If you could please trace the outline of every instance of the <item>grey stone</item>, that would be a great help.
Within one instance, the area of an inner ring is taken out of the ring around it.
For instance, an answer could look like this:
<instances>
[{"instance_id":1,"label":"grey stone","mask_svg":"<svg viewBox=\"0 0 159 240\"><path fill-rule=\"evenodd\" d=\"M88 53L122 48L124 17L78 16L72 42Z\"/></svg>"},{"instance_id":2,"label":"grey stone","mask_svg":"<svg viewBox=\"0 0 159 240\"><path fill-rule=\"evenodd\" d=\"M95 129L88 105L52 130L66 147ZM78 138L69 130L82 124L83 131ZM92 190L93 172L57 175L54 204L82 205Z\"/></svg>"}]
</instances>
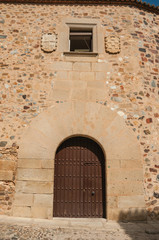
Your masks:
<instances>
[{"instance_id":1,"label":"grey stone","mask_svg":"<svg viewBox=\"0 0 159 240\"><path fill-rule=\"evenodd\" d=\"M4 19L0 19L0 23L4 24L5 22L5 20Z\"/></svg>"},{"instance_id":2,"label":"grey stone","mask_svg":"<svg viewBox=\"0 0 159 240\"><path fill-rule=\"evenodd\" d=\"M146 52L146 49L143 48L139 48L139 51L144 52Z\"/></svg>"},{"instance_id":3,"label":"grey stone","mask_svg":"<svg viewBox=\"0 0 159 240\"><path fill-rule=\"evenodd\" d=\"M18 53L18 51L16 50L12 50L10 53L13 55Z\"/></svg>"},{"instance_id":4,"label":"grey stone","mask_svg":"<svg viewBox=\"0 0 159 240\"><path fill-rule=\"evenodd\" d=\"M148 111L152 111L152 107L151 106L147 106L146 109Z\"/></svg>"},{"instance_id":5,"label":"grey stone","mask_svg":"<svg viewBox=\"0 0 159 240\"><path fill-rule=\"evenodd\" d=\"M116 102L122 102L122 98L118 97L113 97L110 99Z\"/></svg>"},{"instance_id":6,"label":"grey stone","mask_svg":"<svg viewBox=\"0 0 159 240\"><path fill-rule=\"evenodd\" d=\"M7 141L1 141L0 143L0 147L5 147L7 145Z\"/></svg>"},{"instance_id":7,"label":"grey stone","mask_svg":"<svg viewBox=\"0 0 159 240\"><path fill-rule=\"evenodd\" d=\"M154 196L155 198L159 198L159 193L154 192Z\"/></svg>"},{"instance_id":8,"label":"grey stone","mask_svg":"<svg viewBox=\"0 0 159 240\"><path fill-rule=\"evenodd\" d=\"M145 160L145 161L147 164L151 162L150 161L147 157Z\"/></svg>"},{"instance_id":9,"label":"grey stone","mask_svg":"<svg viewBox=\"0 0 159 240\"><path fill-rule=\"evenodd\" d=\"M10 138L12 141L15 137L16 136L11 136Z\"/></svg>"},{"instance_id":10,"label":"grey stone","mask_svg":"<svg viewBox=\"0 0 159 240\"><path fill-rule=\"evenodd\" d=\"M153 87L156 87L156 82L153 80L151 83L152 88Z\"/></svg>"},{"instance_id":11,"label":"grey stone","mask_svg":"<svg viewBox=\"0 0 159 240\"><path fill-rule=\"evenodd\" d=\"M7 35L0 35L0 39L6 39L7 37Z\"/></svg>"}]
</instances>

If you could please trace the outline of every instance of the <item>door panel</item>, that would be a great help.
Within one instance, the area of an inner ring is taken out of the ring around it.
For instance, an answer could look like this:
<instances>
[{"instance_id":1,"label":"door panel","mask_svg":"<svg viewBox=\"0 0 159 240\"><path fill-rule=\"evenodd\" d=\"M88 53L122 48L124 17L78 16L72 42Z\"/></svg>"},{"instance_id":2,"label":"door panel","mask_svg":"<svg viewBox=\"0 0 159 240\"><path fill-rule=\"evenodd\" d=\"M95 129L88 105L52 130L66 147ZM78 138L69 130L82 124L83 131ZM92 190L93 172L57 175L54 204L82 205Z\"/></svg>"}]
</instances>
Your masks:
<instances>
[{"instance_id":1,"label":"door panel","mask_svg":"<svg viewBox=\"0 0 159 240\"><path fill-rule=\"evenodd\" d=\"M81 137L74 137L65 141L58 149L56 153L55 162L54 192L54 217L105 217L105 162L103 153L100 147L93 141L87 138Z\"/></svg>"}]
</instances>

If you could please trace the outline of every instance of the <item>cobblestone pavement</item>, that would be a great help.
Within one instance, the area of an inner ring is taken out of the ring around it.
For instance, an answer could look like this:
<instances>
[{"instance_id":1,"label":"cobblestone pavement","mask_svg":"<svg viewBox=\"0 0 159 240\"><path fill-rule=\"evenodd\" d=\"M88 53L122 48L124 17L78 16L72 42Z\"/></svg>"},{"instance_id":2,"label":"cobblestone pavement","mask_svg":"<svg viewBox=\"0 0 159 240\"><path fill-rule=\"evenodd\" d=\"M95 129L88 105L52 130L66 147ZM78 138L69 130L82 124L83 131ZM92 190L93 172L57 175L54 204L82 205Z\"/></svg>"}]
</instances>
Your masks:
<instances>
[{"instance_id":1,"label":"cobblestone pavement","mask_svg":"<svg viewBox=\"0 0 159 240\"><path fill-rule=\"evenodd\" d=\"M4 217L0 216L0 240L27 240L25 239L34 240L95 240L159 240L159 223L154 224L138 223L129 223L103 222L96 220L91 220L91 222L84 220L76 220L68 221L68 223L60 221L61 220L37 220L20 218Z\"/></svg>"}]
</instances>

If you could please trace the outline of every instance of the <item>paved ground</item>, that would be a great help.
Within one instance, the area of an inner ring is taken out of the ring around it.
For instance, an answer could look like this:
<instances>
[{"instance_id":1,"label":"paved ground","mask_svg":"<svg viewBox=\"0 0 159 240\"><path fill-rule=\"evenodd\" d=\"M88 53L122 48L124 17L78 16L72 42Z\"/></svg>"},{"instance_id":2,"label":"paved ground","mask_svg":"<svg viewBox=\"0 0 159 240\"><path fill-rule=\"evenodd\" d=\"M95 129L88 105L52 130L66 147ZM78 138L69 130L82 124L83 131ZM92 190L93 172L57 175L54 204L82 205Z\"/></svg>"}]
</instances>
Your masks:
<instances>
[{"instance_id":1,"label":"paved ground","mask_svg":"<svg viewBox=\"0 0 159 240\"><path fill-rule=\"evenodd\" d=\"M4 216L0 216L0 240L53 240L115 240L159 240L159 223L118 223L111 221L107 221L103 219L61 219L57 218L52 220L46 220L18 218Z\"/></svg>"}]
</instances>

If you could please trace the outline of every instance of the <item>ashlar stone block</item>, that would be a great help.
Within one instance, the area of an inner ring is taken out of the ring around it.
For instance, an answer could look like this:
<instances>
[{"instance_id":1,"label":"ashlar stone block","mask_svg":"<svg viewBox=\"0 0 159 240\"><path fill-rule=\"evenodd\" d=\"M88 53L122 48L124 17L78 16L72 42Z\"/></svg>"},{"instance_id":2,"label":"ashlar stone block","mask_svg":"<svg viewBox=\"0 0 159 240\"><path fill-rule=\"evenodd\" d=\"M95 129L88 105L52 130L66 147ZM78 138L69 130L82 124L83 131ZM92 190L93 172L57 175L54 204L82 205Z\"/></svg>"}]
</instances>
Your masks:
<instances>
[{"instance_id":1,"label":"ashlar stone block","mask_svg":"<svg viewBox=\"0 0 159 240\"><path fill-rule=\"evenodd\" d=\"M105 72L109 70L109 64L107 63L92 63L92 70L96 72Z\"/></svg>"},{"instance_id":2,"label":"ashlar stone block","mask_svg":"<svg viewBox=\"0 0 159 240\"><path fill-rule=\"evenodd\" d=\"M80 72L78 71L70 71L68 75L69 76L69 80L71 80L75 81L76 80L80 80ZM78 70L79 70L79 69L78 68Z\"/></svg>"},{"instance_id":3,"label":"ashlar stone block","mask_svg":"<svg viewBox=\"0 0 159 240\"><path fill-rule=\"evenodd\" d=\"M139 195L143 195L143 182L141 181L137 181L133 180L135 181L124 181L126 182L121 181L117 181L113 183L109 182L107 184L107 190L108 196L120 196L127 195L131 196L136 195L134 196Z\"/></svg>"},{"instance_id":4,"label":"ashlar stone block","mask_svg":"<svg viewBox=\"0 0 159 240\"><path fill-rule=\"evenodd\" d=\"M51 207L53 206L53 194L34 194L34 206L38 206Z\"/></svg>"},{"instance_id":5,"label":"ashlar stone block","mask_svg":"<svg viewBox=\"0 0 159 240\"><path fill-rule=\"evenodd\" d=\"M41 168L41 160L39 159L18 159L18 168L30 168L28 169L32 168L30 169L35 168Z\"/></svg>"},{"instance_id":6,"label":"ashlar stone block","mask_svg":"<svg viewBox=\"0 0 159 240\"><path fill-rule=\"evenodd\" d=\"M46 194L48 193L49 194L53 193L53 184L52 180L51 182L32 181L17 181L16 184L16 192L23 193L37 193L42 194L40 193Z\"/></svg>"},{"instance_id":7,"label":"ashlar stone block","mask_svg":"<svg viewBox=\"0 0 159 240\"><path fill-rule=\"evenodd\" d=\"M31 217L31 207L21 206L14 206L13 209L13 216L18 217Z\"/></svg>"},{"instance_id":8,"label":"ashlar stone block","mask_svg":"<svg viewBox=\"0 0 159 240\"><path fill-rule=\"evenodd\" d=\"M68 71L59 71L58 70L56 79L59 80L68 80ZM71 78L71 80L72 80L72 79Z\"/></svg>"},{"instance_id":9,"label":"ashlar stone block","mask_svg":"<svg viewBox=\"0 0 159 240\"><path fill-rule=\"evenodd\" d=\"M57 70L62 71L60 70L67 71L71 71L72 69L72 63L70 62L64 62L60 61L62 62L55 62L51 63L48 67L49 67L53 70Z\"/></svg>"},{"instance_id":10,"label":"ashlar stone block","mask_svg":"<svg viewBox=\"0 0 159 240\"><path fill-rule=\"evenodd\" d=\"M68 100L70 96L71 90L69 89L54 89L54 90L50 92L50 96L49 96L51 100Z\"/></svg>"},{"instance_id":11,"label":"ashlar stone block","mask_svg":"<svg viewBox=\"0 0 159 240\"><path fill-rule=\"evenodd\" d=\"M33 194L16 193L15 194L14 198L15 198L14 202L14 206L32 206L33 204Z\"/></svg>"},{"instance_id":12,"label":"ashlar stone block","mask_svg":"<svg viewBox=\"0 0 159 240\"><path fill-rule=\"evenodd\" d=\"M91 64L90 63L80 62L75 62L73 65L73 70L82 72L86 71L88 71L86 72L91 71Z\"/></svg>"},{"instance_id":13,"label":"ashlar stone block","mask_svg":"<svg viewBox=\"0 0 159 240\"><path fill-rule=\"evenodd\" d=\"M50 208L38 206L34 206L36 207L32 207L31 210L31 214L33 218L41 218L46 219L50 218L50 211L51 213Z\"/></svg>"},{"instance_id":14,"label":"ashlar stone block","mask_svg":"<svg viewBox=\"0 0 159 240\"><path fill-rule=\"evenodd\" d=\"M87 81L93 81L94 79L94 72L80 72L80 80Z\"/></svg>"},{"instance_id":15,"label":"ashlar stone block","mask_svg":"<svg viewBox=\"0 0 159 240\"><path fill-rule=\"evenodd\" d=\"M53 181L53 174L52 170L48 169L18 169L17 174L17 179L20 180L28 180L32 181L30 180L37 181Z\"/></svg>"},{"instance_id":16,"label":"ashlar stone block","mask_svg":"<svg viewBox=\"0 0 159 240\"><path fill-rule=\"evenodd\" d=\"M108 170L107 175L108 173L108 182L112 182L110 183L121 181L134 181L134 179L137 181L142 181L143 179L143 170L138 168L139 169L124 169L120 168L120 170L115 168L115 169Z\"/></svg>"},{"instance_id":17,"label":"ashlar stone block","mask_svg":"<svg viewBox=\"0 0 159 240\"><path fill-rule=\"evenodd\" d=\"M118 199L118 207L121 208L140 208L145 207L145 202L144 195L138 195L136 196L119 196Z\"/></svg>"},{"instance_id":18,"label":"ashlar stone block","mask_svg":"<svg viewBox=\"0 0 159 240\"><path fill-rule=\"evenodd\" d=\"M43 168L50 169L48 168L53 169L54 169L54 161L52 160L45 159L41 160L41 167Z\"/></svg>"}]
</instances>

